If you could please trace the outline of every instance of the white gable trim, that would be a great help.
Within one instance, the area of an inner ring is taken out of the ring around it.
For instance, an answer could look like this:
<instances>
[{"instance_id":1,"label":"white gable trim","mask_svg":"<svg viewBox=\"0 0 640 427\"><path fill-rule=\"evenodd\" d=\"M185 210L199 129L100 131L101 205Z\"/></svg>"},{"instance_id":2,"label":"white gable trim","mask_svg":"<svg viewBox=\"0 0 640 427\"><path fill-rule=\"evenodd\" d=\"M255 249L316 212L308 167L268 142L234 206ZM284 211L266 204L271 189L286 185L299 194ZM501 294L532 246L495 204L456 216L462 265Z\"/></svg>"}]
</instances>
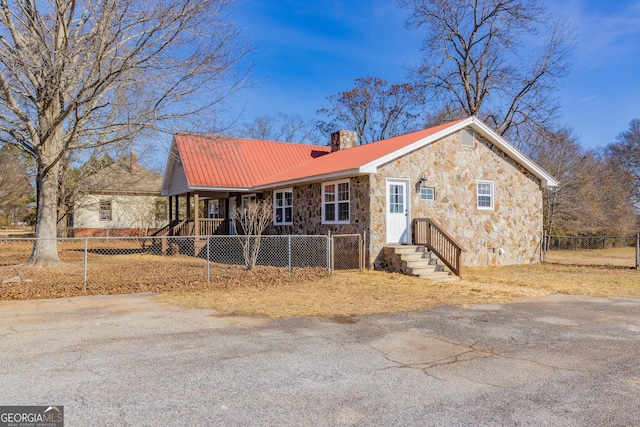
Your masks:
<instances>
[{"instance_id":1,"label":"white gable trim","mask_svg":"<svg viewBox=\"0 0 640 427\"><path fill-rule=\"evenodd\" d=\"M501 136L494 131L483 122L472 116L473 121L471 127L482 134L487 139L520 164L535 176L541 180L541 185L544 187L557 187L558 183L555 179L531 159L514 146L508 142Z\"/></svg>"},{"instance_id":2,"label":"white gable trim","mask_svg":"<svg viewBox=\"0 0 640 427\"><path fill-rule=\"evenodd\" d=\"M490 128L480 120L475 117L470 117L436 133L413 143L387 155L381 157L359 168L359 173L376 173L378 168L383 165L398 158L469 126L478 132L490 142L495 145L539 179L543 187L555 187L559 184L549 174L515 147Z\"/></svg>"},{"instance_id":3,"label":"white gable trim","mask_svg":"<svg viewBox=\"0 0 640 427\"><path fill-rule=\"evenodd\" d=\"M170 148L166 166L165 167L165 173L163 179L161 190L161 196L168 196L170 184L173 177L173 173L175 165L175 156L173 155L174 151L178 152L176 145L175 136L173 136L171 146Z\"/></svg>"},{"instance_id":4,"label":"white gable trim","mask_svg":"<svg viewBox=\"0 0 640 427\"><path fill-rule=\"evenodd\" d=\"M421 148L435 141L445 137L452 133L469 125L473 118L470 117L454 125L447 127L440 131L406 146L394 152L388 154L360 167L360 171L367 173L376 173L378 167L416 150Z\"/></svg>"}]
</instances>

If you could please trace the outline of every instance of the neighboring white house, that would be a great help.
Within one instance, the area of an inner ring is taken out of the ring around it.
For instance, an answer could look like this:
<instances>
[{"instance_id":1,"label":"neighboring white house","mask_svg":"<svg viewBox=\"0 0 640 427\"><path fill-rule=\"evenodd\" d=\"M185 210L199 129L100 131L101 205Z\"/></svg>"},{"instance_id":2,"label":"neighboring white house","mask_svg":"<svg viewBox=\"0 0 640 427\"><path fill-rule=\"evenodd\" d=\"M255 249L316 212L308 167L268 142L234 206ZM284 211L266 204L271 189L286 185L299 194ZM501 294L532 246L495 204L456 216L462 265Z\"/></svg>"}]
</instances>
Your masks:
<instances>
[{"instance_id":1,"label":"neighboring white house","mask_svg":"<svg viewBox=\"0 0 640 427\"><path fill-rule=\"evenodd\" d=\"M132 153L130 159L122 159L92 175L83 182L74 204L73 217L74 236L134 236L147 235L167 224L167 199L160 196L163 176L137 164L136 154Z\"/></svg>"}]
</instances>

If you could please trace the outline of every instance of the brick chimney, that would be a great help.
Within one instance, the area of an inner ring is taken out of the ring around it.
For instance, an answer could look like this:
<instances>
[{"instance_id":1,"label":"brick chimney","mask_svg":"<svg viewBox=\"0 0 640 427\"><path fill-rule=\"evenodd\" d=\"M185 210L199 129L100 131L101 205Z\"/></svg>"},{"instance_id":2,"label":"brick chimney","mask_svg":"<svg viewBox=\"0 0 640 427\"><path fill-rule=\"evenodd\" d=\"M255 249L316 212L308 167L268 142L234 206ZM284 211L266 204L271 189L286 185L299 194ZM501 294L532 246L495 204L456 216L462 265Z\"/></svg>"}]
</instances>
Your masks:
<instances>
[{"instance_id":1,"label":"brick chimney","mask_svg":"<svg viewBox=\"0 0 640 427\"><path fill-rule=\"evenodd\" d=\"M130 170L132 175L135 175L137 172L137 156L136 152L131 152L131 159Z\"/></svg>"},{"instance_id":2,"label":"brick chimney","mask_svg":"<svg viewBox=\"0 0 640 427\"><path fill-rule=\"evenodd\" d=\"M332 133L330 142L331 152L354 147L358 145L357 133L353 131L345 130L339 130L339 131Z\"/></svg>"}]
</instances>

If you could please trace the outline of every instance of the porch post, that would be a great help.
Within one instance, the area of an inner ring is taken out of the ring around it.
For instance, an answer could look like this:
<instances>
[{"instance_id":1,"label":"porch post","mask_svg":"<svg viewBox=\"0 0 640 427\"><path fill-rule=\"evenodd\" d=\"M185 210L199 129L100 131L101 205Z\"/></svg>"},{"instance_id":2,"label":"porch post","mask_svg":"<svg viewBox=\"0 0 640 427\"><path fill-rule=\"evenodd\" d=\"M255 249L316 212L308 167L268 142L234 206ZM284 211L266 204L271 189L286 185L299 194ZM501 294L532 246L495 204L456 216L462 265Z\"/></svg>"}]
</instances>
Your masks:
<instances>
[{"instance_id":1,"label":"porch post","mask_svg":"<svg viewBox=\"0 0 640 427\"><path fill-rule=\"evenodd\" d=\"M224 222L226 225L225 233L227 234L231 234L230 211L230 209L229 202L230 198L228 194L225 200L225 209L224 216L225 220Z\"/></svg>"},{"instance_id":2,"label":"porch post","mask_svg":"<svg viewBox=\"0 0 640 427\"><path fill-rule=\"evenodd\" d=\"M188 192L186 194L186 218L184 219L190 219L191 211L191 194L192 193Z\"/></svg>"},{"instance_id":3,"label":"porch post","mask_svg":"<svg viewBox=\"0 0 640 427\"><path fill-rule=\"evenodd\" d=\"M195 227L194 231L194 235L198 236L200 235L199 218L199 195L196 191L194 194L194 227Z\"/></svg>"},{"instance_id":4,"label":"porch post","mask_svg":"<svg viewBox=\"0 0 640 427\"><path fill-rule=\"evenodd\" d=\"M171 223L173 220L173 213L172 206L173 196L169 196L168 199L169 222Z\"/></svg>"},{"instance_id":5,"label":"porch post","mask_svg":"<svg viewBox=\"0 0 640 427\"><path fill-rule=\"evenodd\" d=\"M175 195L174 198L175 204L174 208L174 212L175 220L179 220L179 195Z\"/></svg>"}]
</instances>

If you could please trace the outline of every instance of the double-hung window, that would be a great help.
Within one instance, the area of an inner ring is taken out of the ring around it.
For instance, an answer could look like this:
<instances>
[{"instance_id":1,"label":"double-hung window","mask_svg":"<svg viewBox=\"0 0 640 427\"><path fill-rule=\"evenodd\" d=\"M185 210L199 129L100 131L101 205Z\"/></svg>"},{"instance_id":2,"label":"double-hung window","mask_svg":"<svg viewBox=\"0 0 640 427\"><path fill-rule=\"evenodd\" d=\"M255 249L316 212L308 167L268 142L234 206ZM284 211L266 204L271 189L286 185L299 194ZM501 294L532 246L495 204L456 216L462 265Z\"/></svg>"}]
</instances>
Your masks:
<instances>
[{"instance_id":1,"label":"double-hung window","mask_svg":"<svg viewBox=\"0 0 640 427\"><path fill-rule=\"evenodd\" d=\"M325 224L348 224L350 217L350 193L349 180L338 181L322 183L322 222Z\"/></svg>"},{"instance_id":2,"label":"double-hung window","mask_svg":"<svg viewBox=\"0 0 640 427\"><path fill-rule=\"evenodd\" d=\"M478 209L485 210L494 210L494 187L492 181L477 181L477 205Z\"/></svg>"},{"instance_id":3,"label":"double-hung window","mask_svg":"<svg viewBox=\"0 0 640 427\"><path fill-rule=\"evenodd\" d=\"M219 199L211 199L213 200L208 200L208 217L211 218L221 218L220 203Z\"/></svg>"},{"instance_id":4,"label":"double-hung window","mask_svg":"<svg viewBox=\"0 0 640 427\"><path fill-rule=\"evenodd\" d=\"M285 189L285 190L274 191L274 199L273 203L274 209L274 225L290 225L293 223L292 218L292 208L293 194L292 189Z\"/></svg>"},{"instance_id":5,"label":"double-hung window","mask_svg":"<svg viewBox=\"0 0 640 427\"><path fill-rule=\"evenodd\" d=\"M100 200L99 205L99 219L102 221L111 221L112 219L112 204L111 200Z\"/></svg>"}]
</instances>

